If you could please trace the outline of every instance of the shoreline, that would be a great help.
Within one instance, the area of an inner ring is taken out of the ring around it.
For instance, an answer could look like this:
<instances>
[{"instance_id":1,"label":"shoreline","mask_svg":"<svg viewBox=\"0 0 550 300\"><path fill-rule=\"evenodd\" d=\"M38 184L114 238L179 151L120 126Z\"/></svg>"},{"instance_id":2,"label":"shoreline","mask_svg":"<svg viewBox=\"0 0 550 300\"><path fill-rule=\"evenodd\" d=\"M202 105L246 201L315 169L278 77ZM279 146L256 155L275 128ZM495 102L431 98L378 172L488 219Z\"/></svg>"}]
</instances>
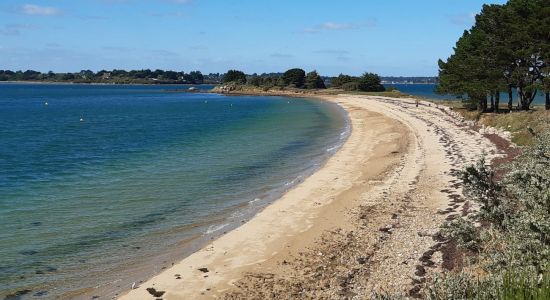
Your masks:
<instances>
[{"instance_id":1,"label":"shoreline","mask_svg":"<svg viewBox=\"0 0 550 300\"><path fill-rule=\"evenodd\" d=\"M214 86L217 84L211 83L194 84L190 83L112 83L90 82L89 83L83 82L67 82L33 81L0 81L0 85L3 84L27 84L50 85L97 85L118 86L116 85L125 86L125 85L132 86L174 86L178 85L189 86L199 86L203 85L210 86Z\"/></svg>"},{"instance_id":2,"label":"shoreline","mask_svg":"<svg viewBox=\"0 0 550 300\"><path fill-rule=\"evenodd\" d=\"M350 115L352 131L346 142L340 148L323 166L281 197L259 212L248 222L222 236L202 249L144 283L137 289L132 290L120 299L150 299L151 295L146 289L152 287L167 292L164 297L186 298L209 297L218 296L231 289L231 283L239 279L246 269L258 263L275 260L291 248L298 249L306 240L310 243L324 230L333 226L321 226L312 220L329 217L334 220L342 220L349 208L356 205L351 197L346 196L346 209L342 209L342 201L336 201L336 195L351 188L348 181L355 181L364 172L371 173L370 177L381 176L393 168L401 156L391 152L401 152L408 142L400 141L405 133L404 128L379 114L361 111L363 121L369 116L375 122L381 122L386 125L391 124L391 129L382 128L377 131L368 129L373 123L358 125L357 121L352 121L356 114ZM347 175L347 168L342 166L342 160L347 160L346 165L351 165L355 159L372 159L375 157L378 162L374 162L377 166L371 170L358 170ZM325 97L320 98L307 94L302 96L335 103L350 113L350 107L342 107L342 103ZM359 140L369 138L374 141L367 147L360 146ZM181 282L186 286L192 285L194 290L180 289L173 285ZM397 134L388 141L373 142L383 136ZM311 198L322 185L325 195L316 195L316 202ZM275 220L284 224L281 229L272 227ZM287 249L277 249L283 239ZM208 272L201 272L198 268L208 268ZM292 96L286 93L272 96ZM301 207L296 207L296 201L302 203ZM327 185L338 184L336 189ZM296 212L291 216L286 215L290 211ZM340 209L335 217L335 207ZM288 244L289 238L296 241ZM337 222L340 227L346 224ZM361 157L353 155L359 153ZM234 253L232 257L226 255ZM170 286L163 287L170 282ZM307 220L302 219L307 215ZM211 286L217 286L216 290Z\"/></svg>"},{"instance_id":3,"label":"shoreline","mask_svg":"<svg viewBox=\"0 0 550 300\"><path fill-rule=\"evenodd\" d=\"M475 209L461 197L461 186L457 178L459 169L474 161L484 152L489 153L488 161L502 155L489 140L447 108L422 101L420 107L415 108L415 99L354 95L314 95L305 93L296 96L335 102L348 111L351 120L352 132L345 144L326 163L323 167L254 216L250 221L231 231L122 296L121 299L152 299L155 291L170 299L209 298L240 299L245 297L274 299L278 297L334 298L358 295L369 297L377 293L391 292L411 296L418 294L420 284L453 265L452 247L436 241L437 230L443 220L470 213ZM261 93L255 95L292 96L296 93ZM452 144L453 140L460 140L459 145Z\"/></svg>"},{"instance_id":4,"label":"shoreline","mask_svg":"<svg viewBox=\"0 0 550 300\"><path fill-rule=\"evenodd\" d=\"M351 121L346 110L334 103L325 103L333 117L335 122L342 123L334 132L331 138L319 148L317 156L311 160L304 162L304 169L280 182L277 187L263 193L253 200L243 203L223 214L217 214L202 223L210 224L202 233L189 239L189 244L184 240L176 246L172 246L165 251L144 257L137 262L119 270L114 281L109 281L93 287L87 287L65 293L66 297L83 299L95 296L111 298L118 296L121 291L125 291L134 282L141 282L150 278L164 269L202 249L214 240L235 229L252 218L259 212L277 200L288 191L298 185L321 168L346 141L350 133ZM317 99L303 99L307 101L320 101ZM148 247L144 243L141 248ZM211 220L218 220L217 223ZM285 97L285 102L289 97Z\"/></svg>"}]
</instances>

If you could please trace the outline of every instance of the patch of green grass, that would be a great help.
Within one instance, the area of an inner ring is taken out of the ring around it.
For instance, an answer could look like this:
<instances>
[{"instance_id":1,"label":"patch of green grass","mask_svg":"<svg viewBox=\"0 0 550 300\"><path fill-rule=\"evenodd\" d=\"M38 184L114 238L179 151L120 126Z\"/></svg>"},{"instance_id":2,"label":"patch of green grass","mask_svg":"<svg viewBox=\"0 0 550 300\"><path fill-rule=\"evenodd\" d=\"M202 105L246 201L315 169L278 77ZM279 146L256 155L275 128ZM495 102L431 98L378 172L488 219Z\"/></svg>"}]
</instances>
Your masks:
<instances>
[{"instance_id":1,"label":"patch of green grass","mask_svg":"<svg viewBox=\"0 0 550 300\"><path fill-rule=\"evenodd\" d=\"M538 133L548 129L550 124L550 111L545 111L543 106L535 106L531 111L516 111L508 112L507 107L501 106L501 111L497 113L486 112L482 113L476 110L470 110L466 109L463 102L458 100L453 101L445 100L424 99L427 101L450 107L461 115L467 120L472 120L484 125L506 130L512 132L512 141L516 144L521 146L533 144L534 139L534 135L530 132L529 127L533 132Z\"/></svg>"},{"instance_id":2,"label":"patch of green grass","mask_svg":"<svg viewBox=\"0 0 550 300\"><path fill-rule=\"evenodd\" d=\"M540 107L536 107L530 111L516 111L509 113L501 113L497 114L493 113L486 113L481 116L480 123L491 127L502 128L511 132L513 137L512 141L519 145L529 145L533 143L534 136L529 129L531 129L535 134L544 131L542 130L547 130L550 123L550 112Z\"/></svg>"}]
</instances>

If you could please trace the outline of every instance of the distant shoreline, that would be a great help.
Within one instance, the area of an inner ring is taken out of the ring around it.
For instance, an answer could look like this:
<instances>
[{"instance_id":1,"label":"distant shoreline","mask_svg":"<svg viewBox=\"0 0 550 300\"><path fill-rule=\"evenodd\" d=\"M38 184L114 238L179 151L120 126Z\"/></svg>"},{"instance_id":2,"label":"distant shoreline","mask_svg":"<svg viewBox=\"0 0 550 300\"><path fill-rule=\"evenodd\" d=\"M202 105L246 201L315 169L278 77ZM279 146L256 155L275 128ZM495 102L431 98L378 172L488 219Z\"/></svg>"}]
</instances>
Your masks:
<instances>
[{"instance_id":1,"label":"distant shoreline","mask_svg":"<svg viewBox=\"0 0 550 300\"><path fill-rule=\"evenodd\" d=\"M72 84L95 85L147 85L145 86L154 85L219 85L224 83L202 83L198 84L188 83L154 83L156 82L148 83L116 83L94 82L74 82L66 81L68 82L45 81L26 81L0 81L0 84L6 83L17 84L22 84L26 83L33 84ZM402 85L434 85L437 83L386 83L382 82L383 85L393 85L397 84Z\"/></svg>"},{"instance_id":2,"label":"distant shoreline","mask_svg":"<svg viewBox=\"0 0 550 300\"><path fill-rule=\"evenodd\" d=\"M112 83L92 82L88 83L84 82L64 82L42 81L0 81L0 84L33 84L56 85L105 85L110 86L115 85L128 86L126 85L139 86L160 86L181 85L190 86L211 85L218 85L215 83L203 83L199 84L185 83Z\"/></svg>"}]
</instances>

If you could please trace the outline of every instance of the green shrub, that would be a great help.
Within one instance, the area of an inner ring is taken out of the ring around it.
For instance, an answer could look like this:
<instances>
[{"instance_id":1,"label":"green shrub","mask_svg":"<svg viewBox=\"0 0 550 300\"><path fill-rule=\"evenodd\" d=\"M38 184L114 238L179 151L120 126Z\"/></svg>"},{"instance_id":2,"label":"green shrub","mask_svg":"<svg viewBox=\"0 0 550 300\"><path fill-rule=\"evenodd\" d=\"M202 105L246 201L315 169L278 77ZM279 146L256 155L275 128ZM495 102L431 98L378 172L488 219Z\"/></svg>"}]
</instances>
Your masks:
<instances>
[{"instance_id":1,"label":"green shrub","mask_svg":"<svg viewBox=\"0 0 550 300\"><path fill-rule=\"evenodd\" d=\"M385 89L381 82L379 75L372 73L367 73L369 72L365 73L358 79L359 85L358 87L360 91L369 92L381 92L385 91Z\"/></svg>"},{"instance_id":2,"label":"green shrub","mask_svg":"<svg viewBox=\"0 0 550 300\"><path fill-rule=\"evenodd\" d=\"M339 76L332 79L331 86L331 87L336 88L344 87L343 86L344 84L356 81L359 79L357 77L349 76L350 75L339 74Z\"/></svg>"},{"instance_id":3,"label":"green shrub","mask_svg":"<svg viewBox=\"0 0 550 300\"><path fill-rule=\"evenodd\" d=\"M449 273L426 286L424 293L428 299L550 299L550 140L550 131L546 130L536 136L536 143L531 146L523 148L523 153L507 167L508 173L500 183L495 181L493 172L482 159L474 166L468 167L462 174L465 195L480 205L478 216L486 225L476 230L471 223L460 218L444 224L441 230L443 235L456 241L459 247L478 251L475 259L469 259L470 265L462 272L457 274ZM471 274L485 274L480 277Z\"/></svg>"},{"instance_id":4,"label":"green shrub","mask_svg":"<svg viewBox=\"0 0 550 300\"><path fill-rule=\"evenodd\" d=\"M487 166L484 158L481 158L475 166L468 166L460 175L464 185L464 193L466 197L480 204L480 209L479 216L484 219L491 222L498 227L502 227L507 215L507 204L502 194L502 187L494 181L494 171Z\"/></svg>"},{"instance_id":5,"label":"green shrub","mask_svg":"<svg viewBox=\"0 0 550 300\"><path fill-rule=\"evenodd\" d=\"M504 272L502 275L488 276L477 278L464 273L454 274L448 274L448 276L436 278L432 284L424 291L427 299L439 300L468 299L481 299L485 300L494 299L526 299L537 300L550 299L550 272L538 274L528 270Z\"/></svg>"},{"instance_id":6,"label":"green shrub","mask_svg":"<svg viewBox=\"0 0 550 300\"><path fill-rule=\"evenodd\" d=\"M246 76L244 72L237 70L229 70L224 76L223 78L223 82L226 83L234 82L238 84L242 84L246 83Z\"/></svg>"},{"instance_id":7,"label":"green shrub","mask_svg":"<svg viewBox=\"0 0 550 300\"><path fill-rule=\"evenodd\" d=\"M325 89L326 87L323 80L319 74L315 71L312 71L306 75L305 84L305 88L308 89Z\"/></svg>"},{"instance_id":8,"label":"green shrub","mask_svg":"<svg viewBox=\"0 0 550 300\"><path fill-rule=\"evenodd\" d=\"M342 85L342 89L345 91L355 91L359 90L359 82L355 81L351 82L348 82Z\"/></svg>"},{"instance_id":9,"label":"green shrub","mask_svg":"<svg viewBox=\"0 0 550 300\"><path fill-rule=\"evenodd\" d=\"M461 218L457 218L446 222L442 225L441 229L441 233L446 237L452 239L457 242L457 246L460 248L475 251L479 250L480 239L477 231L472 223Z\"/></svg>"},{"instance_id":10,"label":"green shrub","mask_svg":"<svg viewBox=\"0 0 550 300\"><path fill-rule=\"evenodd\" d=\"M299 68L295 68L287 70L283 73L282 77L283 83L284 81L285 86L292 86L298 88L303 88L305 83L306 78L306 74L304 70Z\"/></svg>"}]
</instances>

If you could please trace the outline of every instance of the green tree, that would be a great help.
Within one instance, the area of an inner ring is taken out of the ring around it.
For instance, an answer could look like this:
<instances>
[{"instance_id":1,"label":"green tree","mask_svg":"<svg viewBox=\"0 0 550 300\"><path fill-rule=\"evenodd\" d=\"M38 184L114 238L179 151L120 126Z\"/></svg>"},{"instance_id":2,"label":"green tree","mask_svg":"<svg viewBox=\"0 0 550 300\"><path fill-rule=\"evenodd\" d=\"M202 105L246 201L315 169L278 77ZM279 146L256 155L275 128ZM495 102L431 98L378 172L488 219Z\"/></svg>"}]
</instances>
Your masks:
<instances>
[{"instance_id":1,"label":"green tree","mask_svg":"<svg viewBox=\"0 0 550 300\"><path fill-rule=\"evenodd\" d=\"M71 73L65 73L61 74L61 80L65 81L69 81L74 79L74 75Z\"/></svg>"},{"instance_id":2,"label":"green tree","mask_svg":"<svg viewBox=\"0 0 550 300\"><path fill-rule=\"evenodd\" d=\"M22 78L24 80L37 80L39 75L42 73L32 70L28 70L24 72L23 71Z\"/></svg>"},{"instance_id":3,"label":"green tree","mask_svg":"<svg viewBox=\"0 0 550 300\"><path fill-rule=\"evenodd\" d=\"M247 84L254 86L259 87L263 85L263 81L261 77L259 76L252 76L247 80Z\"/></svg>"},{"instance_id":4,"label":"green tree","mask_svg":"<svg viewBox=\"0 0 550 300\"><path fill-rule=\"evenodd\" d=\"M461 97L466 96L468 101L470 101L474 107L481 111L487 109L487 98L488 88L485 80L487 76L484 58L481 54L480 50L485 38L484 32L477 30L471 31L465 31L462 36L457 42L455 48L455 52L448 58L446 62L439 60L439 83L437 91L441 93L452 94Z\"/></svg>"},{"instance_id":5,"label":"green tree","mask_svg":"<svg viewBox=\"0 0 550 300\"><path fill-rule=\"evenodd\" d=\"M165 71L164 74L164 78L171 80L178 80L178 73L174 71Z\"/></svg>"},{"instance_id":6,"label":"green tree","mask_svg":"<svg viewBox=\"0 0 550 300\"><path fill-rule=\"evenodd\" d=\"M550 42L550 2L546 0L511 0L504 5L484 5L482 11L476 18L475 25L459 39L454 49L454 53L445 61L439 60L439 81L438 92L454 94L460 97L464 96L473 101L480 110L487 110L487 94L495 97L494 109L498 109L500 91L507 90L509 97L508 107L512 110L512 88L517 90L519 102L518 107L524 110L529 110L538 90L546 90L545 79L550 73L546 71L548 66Z\"/></svg>"},{"instance_id":7,"label":"green tree","mask_svg":"<svg viewBox=\"0 0 550 300\"><path fill-rule=\"evenodd\" d=\"M282 76L283 81L286 86L290 86L291 85L297 88L301 88L304 87L305 81L305 75L306 75L304 70L299 68L288 69Z\"/></svg>"},{"instance_id":8,"label":"green tree","mask_svg":"<svg viewBox=\"0 0 550 300\"><path fill-rule=\"evenodd\" d=\"M230 70L224 75L223 80L224 83L234 82L239 84L243 84L246 83L246 76L244 72L237 70Z\"/></svg>"},{"instance_id":9,"label":"green tree","mask_svg":"<svg viewBox=\"0 0 550 300\"><path fill-rule=\"evenodd\" d=\"M381 82L379 75L372 73L367 73L369 72L365 73L360 77L358 81L359 85L358 86L359 90L369 92L380 92L385 91L385 89Z\"/></svg>"},{"instance_id":10,"label":"green tree","mask_svg":"<svg viewBox=\"0 0 550 300\"><path fill-rule=\"evenodd\" d=\"M323 80L319 74L315 71L311 71L313 72L309 72L306 76L305 83L305 88L308 89L325 89L326 87Z\"/></svg>"},{"instance_id":11,"label":"green tree","mask_svg":"<svg viewBox=\"0 0 550 300\"><path fill-rule=\"evenodd\" d=\"M348 82L342 85L341 88L345 91L356 91L360 90L359 87L360 85L358 81L350 81L352 82Z\"/></svg>"},{"instance_id":12,"label":"green tree","mask_svg":"<svg viewBox=\"0 0 550 300\"><path fill-rule=\"evenodd\" d=\"M204 78L203 74L199 71L192 71L188 74L191 76L193 83L198 84L202 84L204 82Z\"/></svg>"},{"instance_id":13,"label":"green tree","mask_svg":"<svg viewBox=\"0 0 550 300\"><path fill-rule=\"evenodd\" d=\"M344 84L356 81L358 81L358 78L356 77L348 76L350 75L339 74L339 76L332 79L331 86L332 87L338 88L343 86Z\"/></svg>"}]
</instances>

